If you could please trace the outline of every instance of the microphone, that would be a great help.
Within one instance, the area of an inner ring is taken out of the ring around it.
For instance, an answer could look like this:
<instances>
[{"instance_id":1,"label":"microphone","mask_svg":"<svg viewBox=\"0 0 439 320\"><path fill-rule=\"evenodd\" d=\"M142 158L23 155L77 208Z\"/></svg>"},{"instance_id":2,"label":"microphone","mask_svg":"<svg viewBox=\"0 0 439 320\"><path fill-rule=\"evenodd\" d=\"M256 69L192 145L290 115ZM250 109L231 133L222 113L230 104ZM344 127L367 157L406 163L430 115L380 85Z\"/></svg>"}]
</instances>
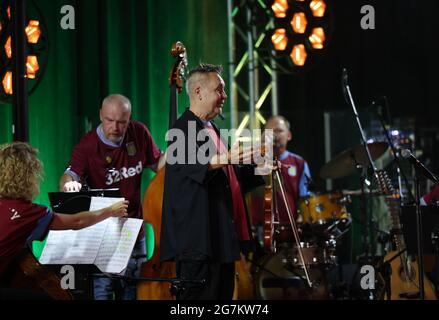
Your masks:
<instances>
[{"instance_id":1,"label":"microphone","mask_svg":"<svg viewBox=\"0 0 439 320\"><path fill-rule=\"evenodd\" d=\"M436 183L439 183L439 181L435 175L428 169L412 154L410 150L406 149L403 149L400 151L400 155L411 163L428 179Z\"/></svg>"}]
</instances>

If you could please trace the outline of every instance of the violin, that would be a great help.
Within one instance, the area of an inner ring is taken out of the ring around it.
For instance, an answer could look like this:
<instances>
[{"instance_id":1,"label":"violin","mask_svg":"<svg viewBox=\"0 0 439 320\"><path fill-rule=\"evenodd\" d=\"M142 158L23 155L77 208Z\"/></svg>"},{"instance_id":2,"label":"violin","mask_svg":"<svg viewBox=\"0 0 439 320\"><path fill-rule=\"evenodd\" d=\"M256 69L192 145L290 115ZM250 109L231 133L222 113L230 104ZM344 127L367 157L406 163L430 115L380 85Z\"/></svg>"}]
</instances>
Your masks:
<instances>
[{"instance_id":1,"label":"violin","mask_svg":"<svg viewBox=\"0 0 439 320\"><path fill-rule=\"evenodd\" d=\"M309 288L313 287L308 267L305 261L300 240L300 234L289 204L287 200L284 186L280 172L282 166L276 165L274 170L271 171L271 183L265 187L264 200L264 248L274 253L276 252L276 241L275 236L278 232L277 227L279 227L279 216L277 212L276 195L276 184L279 188L279 190L282 197L282 201L286 207L290 224L292 229L298 252L299 258L302 263L306 280Z\"/></svg>"},{"instance_id":2,"label":"violin","mask_svg":"<svg viewBox=\"0 0 439 320\"><path fill-rule=\"evenodd\" d=\"M274 204L275 198L273 195L273 177L269 182L264 189L264 220L263 231L264 235L263 242L265 248L274 253L276 252L276 240L274 236L275 232L275 216L274 212L275 208Z\"/></svg>"}]
</instances>

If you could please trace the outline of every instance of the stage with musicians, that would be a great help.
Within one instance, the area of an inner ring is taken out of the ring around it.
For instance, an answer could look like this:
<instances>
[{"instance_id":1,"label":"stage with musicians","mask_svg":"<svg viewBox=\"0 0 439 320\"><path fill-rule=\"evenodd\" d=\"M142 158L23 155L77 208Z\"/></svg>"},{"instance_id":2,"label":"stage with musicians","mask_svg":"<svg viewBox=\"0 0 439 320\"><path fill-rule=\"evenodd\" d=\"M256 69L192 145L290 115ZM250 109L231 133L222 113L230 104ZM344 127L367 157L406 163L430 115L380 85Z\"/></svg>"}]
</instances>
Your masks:
<instances>
[{"instance_id":1,"label":"stage with musicians","mask_svg":"<svg viewBox=\"0 0 439 320\"><path fill-rule=\"evenodd\" d=\"M265 301L439 300L439 156L438 92L434 86L438 64L432 44L436 2L414 4L411 0L393 3L318 0L172 1L104 1L18 0L0 2L0 300L47 300L232 301L241 304Z\"/></svg>"}]
</instances>

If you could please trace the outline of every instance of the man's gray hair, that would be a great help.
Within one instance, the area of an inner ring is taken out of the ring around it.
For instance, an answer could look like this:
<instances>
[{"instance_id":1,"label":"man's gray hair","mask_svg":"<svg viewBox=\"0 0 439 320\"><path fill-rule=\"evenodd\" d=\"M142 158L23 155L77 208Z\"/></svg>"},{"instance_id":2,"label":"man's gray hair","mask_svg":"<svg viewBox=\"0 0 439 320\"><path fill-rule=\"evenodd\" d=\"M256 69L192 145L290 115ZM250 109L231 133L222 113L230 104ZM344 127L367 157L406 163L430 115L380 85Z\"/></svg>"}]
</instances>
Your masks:
<instances>
[{"instance_id":1,"label":"man's gray hair","mask_svg":"<svg viewBox=\"0 0 439 320\"><path fill-rule=\"evenodd\" d=\"M218 65L201 63L200 64L191 70L190 71L187 77L186 84L186 91L189 97L191 94L191 92L195 86L197 84L202 80L204 80L204 76L214 72L220 75L222 74L223 68L221 65Z\"/></svg>"}]
</instances>

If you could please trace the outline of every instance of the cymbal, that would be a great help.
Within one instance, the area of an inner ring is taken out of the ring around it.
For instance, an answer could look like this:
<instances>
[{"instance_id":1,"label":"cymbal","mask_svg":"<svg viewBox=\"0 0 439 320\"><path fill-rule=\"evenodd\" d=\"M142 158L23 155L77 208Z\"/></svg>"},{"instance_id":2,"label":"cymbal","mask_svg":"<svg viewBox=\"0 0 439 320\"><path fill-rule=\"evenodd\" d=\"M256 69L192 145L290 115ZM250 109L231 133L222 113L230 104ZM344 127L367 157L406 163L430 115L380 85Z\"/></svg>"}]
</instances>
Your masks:
<instances>
[{"instance_id":1,"label":"cymbal","mask_svg":"<svg viewBox=\"0 0 439 320\"><path fill-rule=\"evenodd\" d=\"M368 157L365 150L364 146L362 144L356 146L352 148L347 149L342 152L323 166L320 172L320 176L324 179L334 179L339 178L350 175L356 171L356 164L362 165L364 167L369 167L370 165ZM388 143L384 142L376 142L372 143L368 143L368 147L373 161L381 156L388 148Z\"/></svg>"}]
</instances>

